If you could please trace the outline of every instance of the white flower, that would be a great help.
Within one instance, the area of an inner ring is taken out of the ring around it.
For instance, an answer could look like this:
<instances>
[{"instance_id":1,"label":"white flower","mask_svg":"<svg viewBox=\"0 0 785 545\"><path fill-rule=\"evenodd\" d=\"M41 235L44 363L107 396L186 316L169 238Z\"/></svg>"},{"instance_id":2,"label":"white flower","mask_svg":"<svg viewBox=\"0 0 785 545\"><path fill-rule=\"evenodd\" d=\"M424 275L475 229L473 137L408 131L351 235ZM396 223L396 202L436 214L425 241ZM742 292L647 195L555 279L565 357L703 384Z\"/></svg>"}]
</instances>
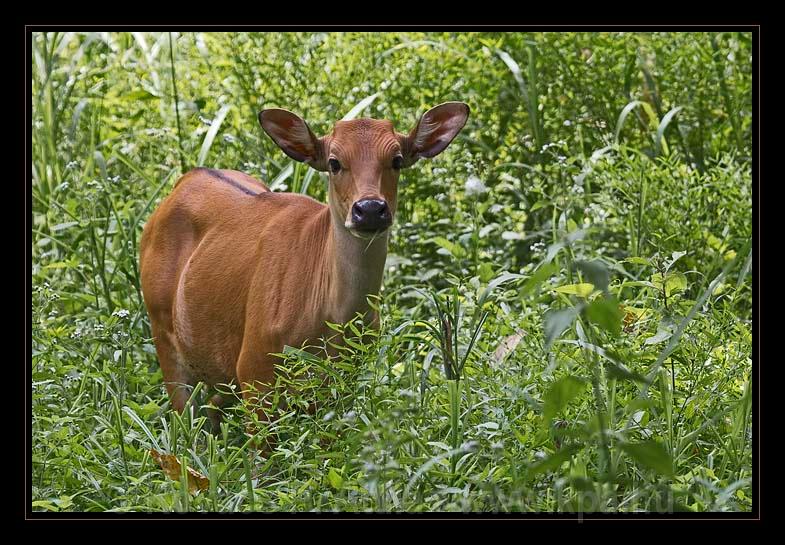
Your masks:
<instances>
[{"instance_id":1,"label":"white flower","mask_svg":"<svg viewBox=\"0 0 785 545\"><path fill-rule=\"evenodd\" d=\"M115 310L112 314L113 316L117 316L121 318L125 318L125 317L129 316L130 312L128 310L124 309L117 309L119 310Z\"/></svg>"},{"instance_id":2,"label":"white flower","mask_svg":"<svg viewBox=\"0 0 785 545\"><path fill-rule=\"evenodd\" d=\"M488 189L485 185L480 179L475 176L470 176L465 184L465 192L466 196L470 196L479 195L488 191Z\"/></svg>"},{"instance_id":3,"label":"white flower","mask_svg":"<svg viewBox=\"0 0 785 545\"><path fill-rule=\"evenodd\" d=\"M124 154L131 154L136 148L136 144L133 142L128 142L122 146L120 151Z\"/></svg>"}]
</instances>

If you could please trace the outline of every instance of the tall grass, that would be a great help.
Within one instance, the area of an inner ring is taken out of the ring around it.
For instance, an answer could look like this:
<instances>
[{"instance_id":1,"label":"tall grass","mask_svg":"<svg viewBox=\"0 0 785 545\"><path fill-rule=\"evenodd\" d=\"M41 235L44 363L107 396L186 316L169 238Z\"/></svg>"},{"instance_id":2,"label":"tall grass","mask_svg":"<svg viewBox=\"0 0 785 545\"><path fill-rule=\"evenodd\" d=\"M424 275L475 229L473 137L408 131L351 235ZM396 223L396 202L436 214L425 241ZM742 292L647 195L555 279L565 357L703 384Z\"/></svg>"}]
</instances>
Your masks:
<instances>
[{"instance_id":1,"label":"tall grass","mask_svg":"<svg viewBox=\"0 0 785 545\"><path fill-rule=\"evenodd\" d=\"M32 507L34 511L680 511L751 511L752 457L751 44L750 34L592 33L49 33L32 34L33 148ZM390 118L406 133L425 109L445 100L465 100L473 112L463 132L446 153L404 172L381 300L381 328L367 332L360 323L333 324L336 333L349 338L332 360L290 346L281 354L270 423L259 432L274 438L270 451L256 450L246 425L255 413L241 402L226 408L219 428L209 426L206 388L196 387L182 416L169 408L139 286L138 243L145 220L189 164L241 169L275 187L326 199L326 179L303 165L291 163L259 129L256 114L263 107L284 107L303 115L319 135L344 116Z\"/></svg>"}]
</instances>

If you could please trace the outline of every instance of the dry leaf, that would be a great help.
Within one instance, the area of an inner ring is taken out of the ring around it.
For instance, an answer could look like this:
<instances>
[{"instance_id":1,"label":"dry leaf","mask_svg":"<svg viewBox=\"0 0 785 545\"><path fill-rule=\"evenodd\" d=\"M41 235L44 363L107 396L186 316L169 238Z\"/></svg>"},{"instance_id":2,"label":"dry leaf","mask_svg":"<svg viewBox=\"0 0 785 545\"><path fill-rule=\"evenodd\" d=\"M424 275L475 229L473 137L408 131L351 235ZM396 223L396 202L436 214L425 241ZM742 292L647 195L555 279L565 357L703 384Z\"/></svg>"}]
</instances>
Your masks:
<instances>
[{"instance_id":1,"label":"dry leaf","mask_svg":"<svg viewBox=\"0 0 785 545\"><path fill-rule=\"evenodd\" d=\"M163 454L151 448L150 451L152 457L160 466L169 478L176 481L180 481L182 468L180 463L176 456L168 454ZM205 476L194 470L188 467L187 472L188 487L190 492L194 493L198 490L207 490L209 487L209 479Z\"/></svg>"},{"instance_id":2,"label":"dry leaf","mask_svg":"<svg viewBox=\"0 0 785 545\"><path fill-rule=\"evenodd\" d=\"M506 358L517 346L525 334L524 330L517 330L516 333L505 338L498 346L494 353L494 360L497 365L501 364Z\"/></svg>"},{"instance_id":3,"label":"dry leaf","mask_svg":"<svg viewBox=\"0 0 785 545\"><path fill-rule=\"evenodd\" d=\"M628 307L623 305L619 305L619 310L624 314L623 323L623 330L628 333L633 333L634 328L647 312L647 309L638 309L634 307Z\"/></svg>"}]
</instances>

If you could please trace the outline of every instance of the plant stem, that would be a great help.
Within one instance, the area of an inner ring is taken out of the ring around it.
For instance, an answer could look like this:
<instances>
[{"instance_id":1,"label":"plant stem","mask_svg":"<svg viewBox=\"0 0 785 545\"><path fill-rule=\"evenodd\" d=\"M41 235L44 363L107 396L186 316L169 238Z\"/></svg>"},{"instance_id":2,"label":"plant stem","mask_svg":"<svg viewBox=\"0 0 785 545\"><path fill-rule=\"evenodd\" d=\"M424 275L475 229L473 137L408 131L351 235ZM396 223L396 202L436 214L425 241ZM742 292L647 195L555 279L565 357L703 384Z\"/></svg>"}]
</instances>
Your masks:
<instances>
[{"instance_id":1,"label":"plant stem","mask_svg":"<svg viewBox=\"0 0 785 545\"><path fill-rule=\"evenodd\" d=\"M460 406L461 384L459 380L449 380L448 387L450 411L451 441L451 448L455 450L459 447L461 437L460 430ZM456 476L456 467L458 458L458 454L451 455L451 479L454 484Z\"/></svg>"},{"instance_id":2,"label":"plant stem","mask_svg":"<svg viewBox=\"0 0 785 545\"><path fill-rule=\"evenodd\" d=\"M717 34L712 34L710 39L713 55L712 55L718 79L719 80L721 93L725 107L726 113L731 123L737 147L741 151L742 145L741 136L737 118L734 114L732 107L731 100L723 72L723 64L719 59L719 49L716 38Z\"/></svg>"},{"instance_id":3,"label":"plant stem","mask_svg":"<svg viewBox=\"0 0 785 545\"><path fill-rule=\"evenodd\" d=\"M181 168L184 173L186 170L186 165L183 153L182 138L182 134L179 113L179 100L176 79L173 51L174 46L171 32L169 32L170 50L170 65L173 89L175 105L177 129L178 131L178 150L180 158Z\"/></svg>"}]
</instances>

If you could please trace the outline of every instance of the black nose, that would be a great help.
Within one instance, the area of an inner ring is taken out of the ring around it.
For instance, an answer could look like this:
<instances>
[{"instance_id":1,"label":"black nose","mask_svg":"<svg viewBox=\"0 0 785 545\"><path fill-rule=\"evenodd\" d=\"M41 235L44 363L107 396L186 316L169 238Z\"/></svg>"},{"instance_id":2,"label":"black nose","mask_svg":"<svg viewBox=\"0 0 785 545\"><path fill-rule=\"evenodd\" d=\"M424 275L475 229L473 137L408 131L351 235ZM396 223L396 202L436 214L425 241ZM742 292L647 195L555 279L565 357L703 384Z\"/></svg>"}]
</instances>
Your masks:
<instances>
[{"instance_id":1,"label":"black nose","mask_svg":"<svg viewBox=\"0 0 785 545\"><path fill-rule=\"evenodd\" d=\"M387 204L384 200L372 199L364 199L354 203L352 210L352 222L355 228L362 230L380 230L385 229L391 225L392 220L389 208Z\"/></svg>"}]
</instances>

